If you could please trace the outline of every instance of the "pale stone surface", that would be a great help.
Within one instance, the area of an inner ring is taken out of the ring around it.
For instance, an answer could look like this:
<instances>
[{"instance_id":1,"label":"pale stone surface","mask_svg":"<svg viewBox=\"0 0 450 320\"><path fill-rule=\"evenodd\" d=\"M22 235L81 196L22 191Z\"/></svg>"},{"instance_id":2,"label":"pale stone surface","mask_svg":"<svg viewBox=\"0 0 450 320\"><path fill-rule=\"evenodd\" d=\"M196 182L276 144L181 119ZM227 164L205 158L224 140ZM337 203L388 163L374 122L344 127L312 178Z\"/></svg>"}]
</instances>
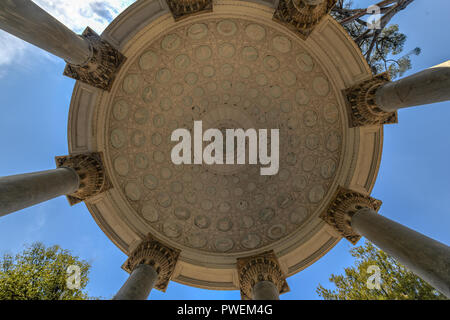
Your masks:
<instances>
[{"instance_id":1,"label":"pale stone surface","mask_svg":"<svg viewBox=\"0 0 450 320\"><path fill-rule=\"evenodd\" d=\"M60 57L69 63L76 65L84 65L90 58L92 53L89 42L76 34L30 0L2 0L0 3L0 28L40 48Z\"/></svg>"},{"instance_id":2,"label":"pale stone surface","mask_svg":"<svg viewBox=\"0 0 450 320\"><path fill-rule=\"evenodd\" d=\"M201 14L196 22L186 23L168 30L146 44L124 68L108 109L106 157L112 170L112 179L123 196L152 232L182 245L201 251L222 253L245 252L270 245L296 231L299 225L291 223L290 216L297 206L305 207L308 217L320 206L336 176L342 148L343 128L336 95L332 83L321 65L295 37L279 31L267 23L259 23L243 18L202 18ZM282 174L272 177L260 176L260 165L221 165L203 166L189 165L177 166L170 161L171 151L175 144L169 141L172 131L178 128L192 129L195 120L203 120L203 132L210 128L257 128L280 129L280 154ZM245 227L249 219L259 223L258 231ZM304 186L296 183L300 180L305 180ZM306 143L302 140L307 136L311 138Z\"/></svg>"},{"instance_id":3,"label":"pale stone surface","mask_svg":"<svg viewBox=\"0 0 450 320\"><path fill-rule=\"evenodd\" d=\"M376 91L376 106L387 112L392 112L402 108L430 104L450 100L450 65L447 63L428 69L396 81L386 84Z\"/></svg>"},{"instance_id":4,"label":"pale stone surface","mask_svg":"<svg viewBox=\"0 0 450 320\"><path fill-rule=\"evenodd\" d=\"M151 266L146 264L141 264L135 268L125 283L114 297L113 300L146 300L148 297L158 278L158 274L155 269Z\"/></svg>"},{"instance_id":5,"label":"pale stone surface","mask_svg":"<svg viewBox=\"0 0 450 320\"><path fill-rule=\"evenodd\" d=\"M253 300L279 300L279 294L276 286L270 281L261 281L257 283L256 283L254 287L253 288Z\"/></svg>"},{"instance_id":6,"label":"pale stone surface","mask_svg":"<svg viewBox=\"0 0 450 320\"><path fill-rule=\"evenodd\" d=\"M208 19L226 20L243 18L263 27L267 25L277 31L272 37L292 35L284 26L273 22L274 3L263 0L241 1L215 0L213 13L203 14L175 23L172 15L158 4L166 1L139 0L113 22L101 36L117 46L129 58L118 76L111 93L95 91L80 83L76 85L70 110L69 131L69 153L104 151L110 142L108 133L105 129L112 116L110 112L110 103L114 90L121 87L129 65L158 37L178 28L194 23L203 23ZM313 129L305 125L304 121L310 125L318 121L343 126L342 153L341 158L326 162L312 171L317 179L328 178L333 171L336 176L331 188L338 183L368 193L373 186L381 158L382 140L382 128L378 126L349 130L346 123L345 105L341 95L342 90L371 77L371 72L364 59L340 25L330 17L326 18L306 42L294 36L292 41L305 47L307 53L312 59L302 57L290 63L306 73L315 73L317 65L325 73L330 83L330 95L338 97L337 104L323 105L319 118L310 115L303 121L290 120L288 124ZM290 276L311 265L340 241L318 217L333 193L328 192L313 212L293 206L284 222L296 224L296 230L287 237L276 238L286 230L278 223L267 229L266 241L273 241L265 250L275 249L286 275ZM158 221L168 210L158 210L159 204L167 205L164 196L157 200L157 189L147 189L156 196L148 199L151 206L142 207L142 215L131 206L116 181L112 181L113 188L107 192L86 203L95 220L108 236L120 249L129 254L132 250L134 241L153 230L144 218L148 217L152 221ZM184 284L207 289L232 290L240 288L236 270L236 258L243 256L232 251L214 254L196 247L204 248L204 239L194 231L188 247L161 233L153 233L164 243L183 250L171 280ZM211 68L207 67L193 71L198 74L197 85L202 78L209 80L203 97L210 96L214 90L223 90L216 81L217 75L236 78L249 81L257 77L262 85L267 86L272 82L270 77L253 73L246 60L240 58L242 53L236 52L240 59L216 69L211 78ZM216 224L208 218L211 211L218 211L221 197L237 197L244 192L254 192L256 203L265 199L258 180L248 182L248 186L227 190L211 199L214 208L208 211L203 208L210 208L210 202L197 203L202 212L189 211L189 218L179 221L194 221L193 228L216 228ZM260 55L256 61L264 66L264 73L278 75L277 80L283 85L275 85L264 94L268 97L278 96L279 89L294 88L303 80L292 69L282 70L274 59L268 59L264 65L265 56ZM188 193L187 199L193 201L193 195L201 193L207 195L218 191L217 186L200 191L193 188L204 180L194 172L185 176L173 170L171 179L176 175L181 176L183 184L175 183L169 185L170 194L179 199L184 199L185 184L191 185L195 193ZM299 149L314 152L325 150L324 141L329 137L328 148L334 149L337 141L335 133L313 132L309 140L292 138L287 143L295 143ZM308 202L310 197L315 201L328 189L327 185L308 190L307 186L315 182L303 177L292 180L292 185ZM242 213L242 223L233 226L242 228L250 235L242 239L246 245L254 245L258 239L253 233L258 233L260 219ZM162 104L150 103L149 118L152 123L155 114L172 111L180 118L187 107L172 104L168 110L166 100ZM287 114L303 110L304 106L298 106L294 98L291 104L272 105L279 108L279 112ZM161 134L154 136L146 135L146 144L160 146L166 145L168 137ZM158 187L168 171L161 171L146 180L146 184L152 188ZM264 41L268 36L267 31L252 27L249 31L252 41ZM178 85L173 88L174 97L189 105L191 95L184 96L183 86ZM281 166L279 174L274 180L282 185L289 185L289 173ZM218 245L226 250L233 250L233 240L224 236L217 240ZM136 168L144 167L141 156L137 154L127 159L129 164L135 163ZM120 172L132 174L134 169L125 165L121 159L116 162ZM171 67L178 61L177 66L183 66L187 62L174 54L169 62ZM148 159L148 167L163 159L160 152ZM156 77L159 69L146 71L153 83L159 85ZM172 235L177 235L177 228L167 224L164 229ZM281 68L285 63L278 57L286 54L277 51L277 57ZM327 88L316 81L316 87L322 93ZM250 99L257 98L253 90L245 94ZM179 223L174 211L168 213L173 216L172 222ZM184 211L176 211L179 217L187 217ZM143 119L139 111L133 121ZM109 173L115 170L109 162L107 169ZM229 208L229 204L220 204L222 210ZM117 116L122 118L123 112L119 107ZM308 158L304 167L309 168L311 163ZM262 250L255 248L252 253L259 254ZM277 43L283 51L283 40ZM229 68L236 62L240 68ZM161 118L157 117L156 124L161 125ZM303 101L303 95L299 92L299 101ZM314 105L316 99L311 99L309 104ZM178 82L185 83L184 75ZM243 208L247 205L243 202L238 205ZM255 88L261 88L255 80ZM293 163L294 157L290 156L289 161ZM238 172L239 178L246 173ZM211 60L218 53L214 51Z\"/></svg>"},{"instance_id":7,"label":"pale stone surface","mask_svg":"<svg viewBox=\"0 0 450 320\"><path fill-rule=\"evenodd\" d=\"M67 168L60 168L52 170L5 177L0 178L0 216L26 208L34 205L57 197L63 195L68 195L73 193L79 188L79 178L77 174L73 169Z\"/></svg>"},{"instance_id":8,"label":"pale stone surface","mask_svg":"<svg viewBox=\"0 0 450 320\"><path fill-rule=\"evenodd\" d=\"M351 226L356 232L365 237L381 249L394 258L413 272L445 295L450 298L450 247L432 239L389 219L378 214L372 209L365 208L357 211L351 220Z\"/></svg>"}]
</instances>

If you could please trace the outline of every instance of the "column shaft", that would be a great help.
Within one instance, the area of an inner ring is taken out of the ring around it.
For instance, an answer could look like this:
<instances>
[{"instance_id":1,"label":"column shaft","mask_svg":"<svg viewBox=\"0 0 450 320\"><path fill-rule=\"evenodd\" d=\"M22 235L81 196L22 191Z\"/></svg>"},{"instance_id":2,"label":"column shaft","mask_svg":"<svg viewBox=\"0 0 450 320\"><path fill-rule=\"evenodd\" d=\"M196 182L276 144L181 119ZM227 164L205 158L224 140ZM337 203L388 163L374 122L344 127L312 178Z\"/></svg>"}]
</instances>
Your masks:
<instances>
[{"instance_id":1,"label":"column shaft","mask_svg":"<svg viewBox=\"0 0 450 320\"><path fill-rule=\"evenodd\" d=\"M20 210L62 195L68 195L74 193L79 187L79 178L77 174L73 169L67 168L59 168L53 170L10 176L0 178L0 216L8 214L12 212Z\"/></svg>"},{"instance_id":2,"label":"column shaft","mask_svg":"<svg viewBox=\"0 0 450 320\"><path fill-rule=\"evenodd\" d=\"M388 83L379 88L375 95L376 106L386 112L393 112L401 108L423 105L450 100L450 65L443 65L428 69L396 81Z\"/></svg>"},{"instance_id":3,"label":"column shaft","mask_svg":"<svg viewBox=\"0 0 450 320\"><path fill-rule=\"evenodd\" d=\"M279 294L278 289L274 283L270 281L259 281L261 282L256 283L253 288L253 300L279 300Z\"/></svg>"},{"instance_id":4,"label":"column shaft","mask_svg":"<svg viewBox=\"0 0 450 320\"><path fill-rule=\"evenodd\" d=\"M158 278L158 274L155 269L151 266L146 264L139 264L133 271L128 279L112 300L146 300L148 297Z\"/></svg>"},{"instance_id":5,"label":"column shaft","mask_svg":"<svg viewBox=\"0 0 450 320\"><path fill-rule=\"evenodd\" d=\"M92 54L89 42L76 34L30 0L2 0L0 3L0 28L11 34L24 40L63 59L67 62L74 65L83 65L89 60Z\"/></svg>"},{"instance_id":6,"label":"column shaft","mask_svg":"<svg viewBox=\"0 0 450 320\"><path fill-rule=\"evenodd\" d=\"M434 240L378 214L372 209L365 208L357 211L353 216L351 220L351 226L356 232L365 237L405 266L411 271L420 277L445 295L450 298L450 247L444 244Z\"/></svg>"}]
</instances>

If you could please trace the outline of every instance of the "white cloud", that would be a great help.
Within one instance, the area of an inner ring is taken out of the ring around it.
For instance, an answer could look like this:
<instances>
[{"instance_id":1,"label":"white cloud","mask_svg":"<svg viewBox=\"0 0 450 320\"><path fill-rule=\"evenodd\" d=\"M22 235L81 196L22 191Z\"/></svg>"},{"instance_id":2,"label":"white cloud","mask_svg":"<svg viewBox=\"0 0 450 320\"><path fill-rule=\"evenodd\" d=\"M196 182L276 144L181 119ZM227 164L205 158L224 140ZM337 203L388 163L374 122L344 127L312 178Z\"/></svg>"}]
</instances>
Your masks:
<instances>
[{"instance_id":1,"label":"white cloud","mask_svg":"<svg viewBox=\"0 0 450 320\"><path fill-rule=\"evenodd\" d=\"M27 44L23 41L3 31L0 31L0 43L2 43L0 50L0 65L7 64L11 63L14 59L21 58L27 49Z\"/></svg>"},{"instance_id":2,"label":"white cloud","mask_svg":"<svg viewBox=\"0 0 450 320\"><path fill-rule=\"evenodd\" d=\"M114 18L126 8L135 1L133 0L48 0L32 0L38 5L75 32L80 33L88 26L89 26L97 32L101 33L111 21Z\"/></svg>"},{"instance_id":3,"label":"white cloud","mask_svg":"<svg viewBox=\"0 0 450 320\"><path fill-rule=\"evenodd\" d=\"M75 32L80 34L88 25L97 32L101 33L112 20L126 8L136 0L37 0L32 0L38 5L50 14ZM6 67L12 64L21 65L26 65L36 58L49 58L53 59L48 53L31 45L0 30L0 66L0 77L6 73ZM32 59L28 58L32 55Z\"/></svg>"}]
</instances>

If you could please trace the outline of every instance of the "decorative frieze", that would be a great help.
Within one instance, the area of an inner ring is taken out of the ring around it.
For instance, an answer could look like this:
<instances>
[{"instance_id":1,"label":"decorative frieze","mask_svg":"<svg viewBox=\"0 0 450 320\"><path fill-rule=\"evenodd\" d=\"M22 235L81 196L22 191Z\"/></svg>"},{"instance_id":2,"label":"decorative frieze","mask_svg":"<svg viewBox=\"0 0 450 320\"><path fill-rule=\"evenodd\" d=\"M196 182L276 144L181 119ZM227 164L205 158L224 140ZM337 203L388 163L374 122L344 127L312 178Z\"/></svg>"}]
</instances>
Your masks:
<instances>
[{"instance_id":1,"label":"decorative frieze","mask_svg":"<svg viewBox=\"0 0 450 320\"><path fill-rule=\"evenodd\" d=\"M87 27L81 36L88 40L91 46L92 53L88 62L82 65L77 65L67 64L64 71L64 75L101 89L108 91L110 90L117 73L123 63L127 59L121 53L91 29L92 28Z\"/></svg>"},{"instance_id":2,"label":"decorative frieze","mask_svg":"<svg viewBox=\"0 0 450 320\"><path fill-rule=\"evenodd\" d=\"M355 244L360 240L361 236L354 231L351 226L351 218L357 211L363 208L369 208L378 211L382 203L381 201L366 195L341 187L339 187L335 194L334 198L320 217L344 237L353 244Z\"/></svg>"},{"instance_id":3,"label":"decorative frieze","mask_svg":"<svg viewBox=\"0 0 450 320\"><path fill-rule=\"evenodd\" d=\"M80 182L79 189L74 193L70 195L67 195L68 200L71 205L75 205L109 189L111 186L106 176L103 164L101 153L89 153L87 154L83 154L64 156L59 156L55 158L57 167L65 167L74 169L78 175Z\"/></svg>"},{"instance_id":4,"label":"decorative frieze","mask_svg":"<svg viewBox=\"0 0 450 320\"><path fill-rule=\"evenodd\" d=\"M158 274L158 279L155 285L155 289L165 292L169 283L179 257L180 251L163 244L158 241L149 234L136 248L130 255L124 266L125 270L130 273L140 264L146 264L152 266Z\"/></svg>"},{"instance_id":5,"label":"decorative frieze","mask_svg":"<svg viewBox=\"0 0 450 320\"><path fill-rule=\"evenodd\" d=\"M331 10L336 4L337 0L280 0L274 15L273 19L287 26L288 28L297 33L304 39L306 39L320 22Z\"/></svg>"},{"instance_id":6,"label":"decorative frieze","mask_svg":"<svg viewBox=\"0 0 450 320\"><path fill-rule=\"evenodd\" d=\"M391 82L388 72L377 75L370 79L357 84L350 88L345 90L344 93L347 98L350 114L349 123L350 127L356 127L372 125L389 124L397 123L398 119L397 112L387 112L377 107L375 98L377 90L385 84Z\"/></svg>"},{"instance_id":7,"label":"decorative frieze","mask_svg":"<svg viewBox=\"0 0 450 320\"><path fill-rule=\"evenodd\" d=\"M191 15L209 12L212 12L213 8L213 0L166 0L170 10L176 22L177 21Z\"/></svg>"},{"instance_id":8,"label":"decorative frieze","mask_svg":"<svg viewBox=\"0 0 450 320\"><path fill-rule=\"evenodd\" d=\"M272 251L268 251L256 256L237 259L237 264L241 294L242 300L251 300L253 295L253 289L256 283L263 281L269 281L275 284L280 295L289 291L289 287L286 281L286 277L281 269L275 253Z\"/></svg>"}]
</instances>

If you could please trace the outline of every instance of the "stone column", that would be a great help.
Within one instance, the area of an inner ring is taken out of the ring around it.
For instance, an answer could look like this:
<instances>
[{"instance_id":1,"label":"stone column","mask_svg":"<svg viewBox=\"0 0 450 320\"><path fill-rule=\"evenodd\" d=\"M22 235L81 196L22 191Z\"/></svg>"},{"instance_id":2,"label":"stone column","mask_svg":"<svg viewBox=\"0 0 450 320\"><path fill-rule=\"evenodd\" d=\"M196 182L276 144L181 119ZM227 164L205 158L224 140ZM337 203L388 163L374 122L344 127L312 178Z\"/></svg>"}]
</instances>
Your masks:
<instances>
[{"instance_id":1,"label":"stone column","mask_svg":"<svg viewBox=\"0 0 450 320\"><path fill-rule=\"evenodd\" d=\"M378 89L375 95L375 102L378 108L386 112L393 112L401 108L430 104L450 100L450 61L448 64L431 68L393 82L389 82Z\"/></svg>"},{"instance_id":2,"label":"stone column","mask_svg":"<svg viewBox=\"0 0 450 320\"><path fill-rule=\"evenodd\" d=\"M0 178L0 216L2 216L37 204L60 196L75 193L79 187L80 180L75 170L68 168L59 168L53 170L24 174L5 177Z\"/></svg>"},{"instance_id":3,"label":"stone column","mask_svg":"<svg viewBox=\"0 0 450 320\"><path fill-rule=\"evenodd\" d=\"M280 0L277 8L274 14L274 19L298 34L304 39L306 40L313 31L314 29L336 4L337 0Z\"/></svg>"},{"instance_id":4,"label":"stone column","mask_svg":"<svg viewBox=\"0 0 450 320\"><path fill-rule=\"evenodd\" d=\"M76 34L30 0L2 0L0 3L0 28L15 36L57 56L74 65L83 65L87 63L92 55L92 49L88 41Z\"/></svg>"},{"instance_id":5,"label":"stone column","mask_svg":"<svg viewBox=\"0 0 450 320\"><path fill-rule=\"evenodd\" d=\"M279 300L279 295L288 292L289 288L285 276L273 251L269 251L257 256L237 259L237 265L239 277L241 296L243 300Z\"/></svg>"},{"instance_id":6,"label":"stone column","mask_svg":"<svg viewBox=\"0 0 450 320\"><path fill-rule=\"evenodd\" d=\"M368 208L364 208L357 211L351 218L351 226L356 232L369 240L388 254L392 256L411 271L450 298L450 247L380 215Z\"/></svg>"},{"instance_id":7,"label":"stone column","mask_svg":"<svg viewBox=\"0 0 450 320\"><path fill-rule=\"evenodd\" d=\"M344 237L354 244L363 236L397 260L411 271L448 297L450 298L450 247L443 244L375 213L381 205L380 201L350 190L340 188L334 199L321 217Z\"/></svg>"},{"instance_id":8,"label":"stone column","mask_svg":"<svg viewBox=\"0 0 450 320\"><path fill-rule=\"evenodd\" d=\"M84 154L81 154L65 156L59 156L55 158L56 166L60 168L71 168L76 171L80 179L80 185L76 192L66 195L70 205L75 205L108 190L111 186L107 177L104 167L101 153L88 153Z\"/></svg>"},{"instance_id":9,"label":"stone column","mask_svg":"<svg viewBox=\"0 0 450 320\"><path fill-rule=\"evenodd\" d=\"M253 288L253 300L279 300L279 292L277 287L273 282L269 281L260 281L255 284Z\"/></svg>"},{"instance_id":10,"label":"stone column","mask_svg":"<svg viewBox=\"0 0 450 320\"><path fill-rule=\"evenodd\" d=\"M66 195L71 205L78 203L106 190L109 186L104 172L100 153L91 153L89 154L84 154L60 157L56 157L57 169L45 171L4 177L0 178L0 216L8 214L57 197L62 195Z\"/></svg>"},{"instance_id":11,"label":"stone column","mask_svg":"<svg viewBox=\"0 0 450 320\"><path fill-rule=\"evenodd\" d=\"M123 268L130 273L130 277L115 296L113 300L146 300L153 287L164 292L165 292L178 260L180 251L165 245L156 240L149 234L137 247L130 255L129 259L125 263Z\"/></svg>"},{"instance_id":12,"label":"stone column","mask_svg":"<svg viewBox=\"0 0 450 320\"><path fill-rule=\"evenodd\" d=\"M153 266L145 264L139 264L133 271L128 279L113 299L116 300L146 300L148 297L158 278L158 274Z\"/></svg>"},{"instance_id":13,"label":"stone column","mask_svg":"<svg viewBox=\"0 0 450 320\"><path fill-rule=\"evenodd\" d=\"M0 5L0 28L24 40L63 59L68 63L64 72L65 75L93 86L105 90L110 90L115 76L123 62L125 57L88 27L80 37L30 0L1 0Z\"/></svg>"},{"instance_id":14,"label":"stone column","mask_svg":"<svg viewBox=\"0 0 450 320\"><path fill-rule=\"evenodd\" d=\"M391 82L388 73L379 74L371 79L361 82L346 90L346 94L350 109L350 126L354 127L370 125L389 124L397 122L397 110L403 108L429 104L450 100L450 61L396 81Z\"/></svg>"}]
</instances>

